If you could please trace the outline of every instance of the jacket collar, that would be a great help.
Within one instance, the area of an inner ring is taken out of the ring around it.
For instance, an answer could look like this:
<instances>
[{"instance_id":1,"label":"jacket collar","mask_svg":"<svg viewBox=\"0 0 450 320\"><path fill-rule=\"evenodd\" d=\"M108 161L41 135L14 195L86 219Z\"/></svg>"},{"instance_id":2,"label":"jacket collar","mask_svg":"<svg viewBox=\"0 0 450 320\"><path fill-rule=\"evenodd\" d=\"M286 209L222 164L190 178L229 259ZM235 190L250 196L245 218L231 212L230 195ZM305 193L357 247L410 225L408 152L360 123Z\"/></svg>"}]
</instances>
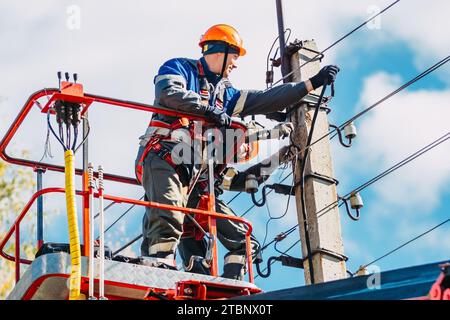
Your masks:
<instances>
[{"instance_id":1,"label":"jacket collar","mask_svg":"<svg viewBox=\"0 0 450 320\"><path fill-rule=\"evenodd\" d=\"M212 72L209 68L203 56L202 58L201 56L200 61L203 67L207 80L215 86L217 85L217 84L221 79L222 78L218 75Z\"/></svg>"}]
</instances>

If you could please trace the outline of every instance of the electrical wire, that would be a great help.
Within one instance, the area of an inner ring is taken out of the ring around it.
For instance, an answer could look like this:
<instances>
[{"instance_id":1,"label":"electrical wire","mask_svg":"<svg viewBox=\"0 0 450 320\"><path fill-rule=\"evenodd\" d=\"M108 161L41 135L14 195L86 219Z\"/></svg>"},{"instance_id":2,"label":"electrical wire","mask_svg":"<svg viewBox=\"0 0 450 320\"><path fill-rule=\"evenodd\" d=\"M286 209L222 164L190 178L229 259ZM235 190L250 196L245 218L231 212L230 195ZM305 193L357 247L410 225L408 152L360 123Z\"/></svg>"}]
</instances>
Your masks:
<instances>
[{"instance_id":1,"label":"electrical wire","mask_svg":"<svg viewBox=\"0 0 450 320\"><path fill-rule=\"evenodd\" d=\"M372 20L382 14L400 1L401 0L397 0L367 20L337 40L326 48L311 59L301 65L295 70L292 71L285 75L280 79L275 82L272 86L277 84L289 77L295 72L299 70L306 65L325 53L327 51L360 29Z\"/></svg>"},{"instance_id":2,"label":"electrical wire","mask_svg":"<svg viewBox=\"0 0 450 320\"><path fill-rule=\"evenodd\" d=\"M62 146L64 149L65 152L67 149L64 143L56 134L51 124L50 119L50 107L49 110L47 112L47 123L48 127L54 136L57 140Z\"/></svg>"},{"instance_id":3,"label":"electrical wire","mask_svg":"<svg viewBox=\"0 0 450 320\"><path fill-rule=\"evenodd\" d=\"M404 243L389 251L381 256L370 262L362 266L354 273L352 274L356 274L359 270L362 270L371 265L385 258L399 250L411 243L417 240L433 231L447 223L450 222L450 218L449 218L436 225L433 227L418 235Z\"/></svg>"},{"instance_id":4,"label":"electrical wire","mask_svg":"<svg viewBox=\"0 0 450 320\"><path fill-rule=\"evenodd\" d=\"M346 194L343 198L348 200L351 195L361 191L380 180L384 177L399 169L414 160L450 139L450 131L443 135L420 149L397 163L371 179L359 186L354 189L350 192ZM329 209L316 217L319 218L324 215L332 209L327 208L334 206L338 203L339 199L338 200L330 204L326 207L322 209L317 213L319 213L325 209Z\"/></svg>"},{"instance_id":5,"label":"electrical wire","mask_svg":"<svg viewBox=\"0 0 450 320\"><path fill-rule=\"evenodd\" d=\"M357 190L361 191L376 182L390 173L398 169L444 142L450 139L450 132L449 132L422 148L403 160L383 172L367 182L358 187L353 191L347 194L344 198L349 196ZM384 255L367 264L360 268L364 268L386 257L414 241L436 229L446 223L450 221L450 219L444 221L438 225L430 229L409 241L390 251ZM325 209L337 205L339 200L332 203L326 207L320 210L316 213L317 219L321 217L331 210L329 209L323 213L319 215L318 214ZM298 224L283 233L287 235L295 230L298 226ZM278 241L276 239L264 246L259 250L263 251L271 244ZM281 254L285 254L301 241L299 240L288 249ZM344 203L342 203L338 206L340 206ZM261 272L265 272L265 268L264 270Z\"/></svg>"},{"instance_id":6,"label":"electrical wire","mask_svg":"<svg viewBox=\"0 0 450 320\"><path fill-rule=\"evenodd\" d=\"M359 190L358 192L366 188L374 183L378 181L382 178L400 168L446 141L450 139L450 132L447 133L427 145L414 153L378 175L367 182L356 188L352 191L347 194L344 198L348 198L352 193L357 192L354 190ZM450 221L450 218L435 227L429 230L415 238L400 246L392 250L386 254L379 258L365 265L365 267L372 264L393 253L411 242L416 240L422 236L432 231L442 225ZM317 215L317 219L321 217L331 210L330 206L334 208L338 204L339 200L338 200L319 210L312 218ZM300 224L297 224L281 234L287 235L294 231ZM266 245L259 250L263 251L270 245L275 242L279 242L276 238ZM285 254L297 244L301 241L299 240L288 249L281 254ZM319 215L323 210L327 210L326 211ZM339 207L343 205L345 203L341 203ZM265 268L262 272L265 272Z\"/></svg>"},{"instance_id":7,"label":"electrical wire","mask_svg":"<svg viewBox=\"0 0 450 320\"><path fill-rule=\"evenodd\" d=\"M305 241L307 252L308 265L309 265L310 280L311 284L315 283L314 271L311 253L312 252L309 234L308 216L307 212L305 194L305 170L307 161L309 154L310 149L307 148L303 157L300 172L300 178L301 204L302 210L303 226L305 234ZM320 108L327 85L326 83L322 86L322 90L312 119L310 133L309 131L307 142L307 146L311 143L315 126ZM299 154L297 152L296 161ZM293 181L296 179L292 179ZM292 171L295 172L295 170Z\"/></svg>"},{"instance_id":8,"label":"electrical wire","mask_svg":"<svg viewBox=\"0 0 450 320\"><path fill-rule=\"evenodd\" d=\"M78 137L78 126L74 126L73 128L74 132L74 140L72 144L72 150L75 150L76 144Z\"/></svg>"},{"instance_id":9,"label":"electrical wire","mask_svg":"<svg viewBox=\"0 0 450 320\"><path fill-rule=\"evenodd\" d=\"M263 273L270 268L273 263L278 260L273 260L269 262L268 260L268 266L261 271L257 273L259 274L255 276L255 280L261 273ZM283 252L282 251L282 255L285 255L300 242L300 240L298 240L293 244L288 248L288 249Z\"/></svg>"},{"instance_id":10,"label":"electrical wire","mask_svg":"<svg viewBox=\"0 0 450 320\"><path fill-rule=\"evenodd\" d=\"M341 130L347 125L365 114L405 89L428 75L444 65L450 61L450 55L445 58L441 60L424 71L401 86L373 104L350 118L340 125L338 126ZM319 138L313 142L307 145L302 149L297 152L302 152L306 149L314 145L322 140L328 136L337 132L337 129L332 129L326 134Z\"/></svg>"},{"instance_id":11,"label":"electrical wire","mask_svg":"<svg viewBox=\"0 0 450 320\"><path fill-rule=\"evenodd\" d=\"M107 232L129 212L136 206L136 204L132 204L129 208L122 213L111 225L106 228L104 233L106 234ZM138 200L140 200L144 199L145 195L144 195ZM113 202L109 205L111 206L116 203L114 202ZM107 208L104 209L104 210L105 211ZM97 240L99 238L98 236Z\"/></svg>"},{"instance_id":12,"label":"electrical wire","mask_svg":"<svg viewBox=\"0 0 450 320\"><path fill-rule=\"evenodd\" d=\"M266 89L270 88L272 86L271 84L273 81L273 63L276 59L276 57L280 48L279 45L275 51L274 55L271 60L270 57L271 52L272 54L273 49L279 38L279 36L277 36L272 44L267 56L266 61ZM289 33L287 37L285 42L287 43L291 35L292 31L289 27L284 31L285 35L289 30ZM267 78L267 74L270 72L271 73L270 80L271 78L272 82L268 82L271 81ZM269 61L272 60L272 63L269 71Z\"/></svg>"},{"instance_id":13,"label":"electrical wire","mask_svg":"<svg viewBox=\"0 0 450 320\"><path fill-rule=\"evenodd\" d=\"M112 253L113 257L114 256L116 255L130 246L143 237L142 233L141 233L132 240L117 250Z\"/></svg>"},{"instance_id":14,"label":"electrical wire","mask_svg":"<svg viewBox=\"0 0 450 320\"><path fill-rule=\"evenodd\" d=\"M305 242L307 250L307 256L310 273L310 280L313 285L315 282L314 272L311 251L312 253L309 234L308 217L306 206L304 185L305 181L305 170L307 159L309 154L309 150L307 148L301 165L300 174L300 186L301 194L302 212L305 235ZM313 136L315 126L320 108L327 86L326 82L322 88L313 117L310 131L308 135L307 144L310 144ZM288 197L287 206L285 211L280 217L272 217L268 205L267 201L265 201L265 192L266 184L263 190L263 199L265 203L269 214L269 218L266 223L265 228L265 234L263 244L263 248L267 239L269 223L273 220L283 218L287 214L291 197ZM298 152L293 161L293 172L296 172L296 165L298 161ZM294 187L295 178L292 181L289 194L291 194ZM270 270L268 275L264 275L258 272L263 277L270 275ZM259 206L258 202L254 201L254 205ZM270 269L270 264L268 264L268 268ZM252 194L253 198L254 194Z\"/></svg>"},{"instance_id":15,"label":"electrical wire","mask_svg":"<svg viewBox=\"0 0 450 320\"><path fill-rule=\"evenodd\" d=\"M420 156L436 147L442 143L450 139L450 131L436 139L419 150L409 156L383 172L360 186L356 188L350 193L345 196L346 197L350 196L353 193L359 192L396 170L405 165Z\"/></svg>"},{"instance_id":16,"label":"electrical wire","mask_svg":"<svg viewBox=\"0 0 450 320\"><path fill-rule=\"evenodd\" d=\"M392 166L366 182L355 188L344 196L329 204L323 208L316 212L314 216L317 216L317 219L323 216L329 212L337 206L340 207L344 204L343 202L339 204L340 199L349 199L351 195L361 191L373 184L377 182L387 175L392 173L397 170L431 150L450 139L450 132L448 132L428 144L407 157ZM299 226L297 225L288 230L288 231Z\"/></svg>"},{"instance_id":17,"label":"electrical wire","mask_svg":"<svg viewBox=\"0 0 450 320\"><path fill-rule=\"evenodd\" d=\"M349 123L360 117L364 114L368 112L380 104L398 93L429 74L433 72L445 64L450 60L450 56L446 57L420 74L386 96L369 107L365 109L348 120L341 125L340 128L344 127ZM419 156L435 147L448 139L444 136L437 140L444 138L444 140L442 140L435 145L431 144L429 149L425 147L417 152L411 156L411 159L405 159L403 165L402 163L397 167L392 170L389 169L385 172L376 177L364 185L357 188L361 191L361 190L385 176L396 170ZM327 136L328 136L338 130L334 129L327 134L312 143L307 143L307 146L302 150L298 151L299 154L301 151L308 150L310 146L318 142ZM338 203L339 199L326 207L326 208L335 207ZM322 214L317 216L317 219L324 215L332 209L328 209ZM242 216L248 213L255 205L251 206ZM351 193L345 196L348 197ZM286 176L285 179L291 175ZM344 203L342 203L338 206L340 206ZM320 210L323 211L325 208Z\"/></svg>"},{"instance_id":18,"label":"electrical wire","mask_svg":"<svg viewBox=\"0 0 450 320\"><path fill-rule=\"evenodd\" d=\"M254 204L248 208L240 217L243 217L251 211L256 205ZM282 179L279 183L281 183L285 181L292 173L288 175ZM266 193L266 196L273 192L274 189L272 189L270 190ZM260 202L263 199L259 199Z\"/></svg>"},{"instance_id":19,"label":"electrical wire","mask_svg":"<svg viewBox=\"0 0 450 320\"><path fill-rule=\"evenodd\" d=\"M450 55L441 60L409 81L387 95L359 113L347 120L342 124L338 128L344 128L346 125L355 120L376 107L382 103L400 92L414 83L420 80L444 65L450 61ZM301 153L333 133L336 133L336 129L333 129L326 134L297 151L297 153ZM255 206L253 205L244 212L243 216L252 210ZM292 172L286 176L284 180L291 176ZM265 194L268 195L272 190Z\"/></svg>"},{"instance_id":20,"label":"electrical wire","mask_svg":"<svg viewBox=\"0 0 450 320\"><path fill-rule=\"evenodd\" d=\"M265 234L262 246L263 248L265 245L265 243L267 239L268 233L268 227L269 223L273 220L277 220L281 219L286 216L287 213L289 209L291 197L289 195L285 211L284 212L284 213L279 216L275 217L272 216L269 206L267 201L265 202L269 218L266 223L265 228ZM294 186L294 180L293 179L290 189L290 191L291 193ZM295 159L293 171L295 171L296 162L298 162Z\"/></svg>"},{"instance_id":21,"label":"electrical wire","mask_svg":"<svg viewBox=\"0 0 450 320\"><path fill-rule=\"evenodd\" d=\"M87 131L83 139L78 146L74 149L74 153L76 153L79 149L79 148L83 146L87 140L90 134L91 129L88 118L86 117L81 117L86 120L87 127Z\"/></svg>"},{"instance_id":22,"label":"electrical wire","mask_svg":"<svg viewBox=\"0 0 450 320\"><path fill-rule=\"evenodd\" d=\"M287 168L287 164L283 164L283 166L282 168L278 168L275 170L280 170L280 173L279 178L280 182L279 183L283 182L286 179L281 180L282 176L284 172ZM226 203L228 205L232 203L235 199L243 193L245 192L241 191L240 191L230 200ZM264 194L266 195L266 196L271 193L273 189L270 189L272 190ZM262 201L263 200L262 197L259 201L255 199L256 202ZM241 218L243 216L242 214Z\"/></svg>"}]
</instances>

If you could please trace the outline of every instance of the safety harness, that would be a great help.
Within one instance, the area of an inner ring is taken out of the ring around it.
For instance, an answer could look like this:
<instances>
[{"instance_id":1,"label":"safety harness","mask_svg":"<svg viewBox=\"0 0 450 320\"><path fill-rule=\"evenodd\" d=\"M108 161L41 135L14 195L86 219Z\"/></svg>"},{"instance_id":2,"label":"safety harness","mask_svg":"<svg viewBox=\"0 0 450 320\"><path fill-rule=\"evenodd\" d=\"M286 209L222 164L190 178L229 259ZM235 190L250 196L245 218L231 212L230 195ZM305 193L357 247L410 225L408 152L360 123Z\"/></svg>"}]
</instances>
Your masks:
<instances>
[{"instance_id":1,"label":"safety harness","mask_svg":"<svg viewBox=\"0 0 450 320\"><path fill-rule=\"evenodd\" d=\"M175 169L181 178L180 166L174 163L171 154L171 150L163 145L160 141L172 141L171 136L176 129L185 129L189 131L191 139L194 139L193 121L182 117L172 123L168 123L164 121L151 119L148 128L156 128L155 132L146 144L144 149L137 162L135 170L137 180L142 184L143 167L144 161L149 152L153 150L160 158L164 160ZM211 97L210 92L210 85L206 77L202 63L198 59L197 66L199 78L199 88L200 86L199 94L201 97L202 104L208 104ZM222 109L223 107L223 101L216 95L214 95L214 102L216 107Z\"/></svg>"}]
</instances>

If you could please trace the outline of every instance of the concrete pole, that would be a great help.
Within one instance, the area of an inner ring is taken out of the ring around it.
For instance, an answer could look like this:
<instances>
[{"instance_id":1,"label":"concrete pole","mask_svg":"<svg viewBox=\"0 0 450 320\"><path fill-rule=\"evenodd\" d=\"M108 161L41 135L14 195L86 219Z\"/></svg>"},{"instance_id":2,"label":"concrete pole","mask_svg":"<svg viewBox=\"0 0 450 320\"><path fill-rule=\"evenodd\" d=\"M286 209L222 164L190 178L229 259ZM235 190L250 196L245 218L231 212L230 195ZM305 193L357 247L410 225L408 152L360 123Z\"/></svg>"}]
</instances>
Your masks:
<instances>
[{"instance_id":1,"label":"concrete pole","mask_svg":"<svg viewBox=\"0 0 450 320\"><path fill-rule=\"evenodd\" d=\"M305 165L305 196L307 224L304 223L303 212L301 202L301 186L296 187L295 191L300 234L301 239L304 270L306 284L317 283L345 278L346 276L345 256L343 256L343 243L341 233L340 219L338 207L333 208L322 216L315 214L320 210L337 200L336 185L316 177L308 177L312 172L332 178L334 177L329 138L325 138L310 148L309 156ZM314 111L314 102L308 102L304 99L291 115L295 130L292 137L295 142L301 149L305 149ZM299 72L298 67L318 54L307 50L301 49L291 57L291 70L295 71L292 77L292 81L297 82L308 79L317 73L320 69L320 64L318 60L308 63ZM320 110L313 133L312 143L330 130L326 111ZM308 259L308 252L306 244L306 234L308 232L311 251L314 278L312 282ZM300 171L304 151L298 158L294 175L296 183L301 180ZM302 47L317 51L317 47L314 41L304 41ZM318 88L313 94L319 95L322 88Z\"/></svg>"}]
</instances>

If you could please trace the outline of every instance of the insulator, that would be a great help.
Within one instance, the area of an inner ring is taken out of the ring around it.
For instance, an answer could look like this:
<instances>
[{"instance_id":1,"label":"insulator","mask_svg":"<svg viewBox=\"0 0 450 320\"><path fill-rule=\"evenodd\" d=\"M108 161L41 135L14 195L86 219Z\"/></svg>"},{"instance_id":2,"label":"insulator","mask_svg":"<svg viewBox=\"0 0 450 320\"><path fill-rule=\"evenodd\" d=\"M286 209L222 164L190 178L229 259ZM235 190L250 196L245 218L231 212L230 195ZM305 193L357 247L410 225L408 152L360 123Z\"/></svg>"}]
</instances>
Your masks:
<instances>
[{"instance_id":1,"label":"insulator","mask_svg":"<svg viewBox=\"0 0 450 320\"><path fill-rule=\"evenodd\" d=\"M252 174L248 174L246 178L245 185L245 189L247 193L256 193L258 190L258 182L255 175Z\"/></svg>"},{"instance_id":2,"label":"insulator","mask_svg":"<svg viewBox=\"0 0 450 320\"><path fill-rule=\"evenodd\" d=\"M60 100L56 100L53 107L55 109L56 113L56 120L59 125L61 125L64 121L65 117L66 119L65 112L66 112L65 107L62 101Z\"/></svg>"},{"instance_id":3,"label":"insulator","mask_svg":"<svg viewBox=\"0 0 450 320\"><path fill-rule=\"evenodd\" d=\"M93 170L93 165L92 163L88 163L88 183L89 187L94 187L94 183Z\"/></svg>"},{"instance_id":4,"label":"insulator","mask_svg":"<svg viewBox=\"0 0 450 320\"><path fill-rule=\"evenodd\" d=\"M71 120L74 127L79 125L81 121L81 105L76 103L73 103L72 106L72 118Z\"/></svg>"},{"instance_id":5,"label":"insulator","mask_svg":"<svg viewBox=\"0 0 450 320\"><path fill-rule=\"evenodd\" d=\"M359 193L356 193L351 195L350 200L351 208L354 209L360 209L364 206L363 201Z\"/></svg>"},{"instance_id":6,"label":"insulator","mask_svg":"<svg viewBox=\"0 0 450 320\"><path fill-rule=\"evenodd\" d=\"M98 177L99 189L104 189L104 183L103 172L103 168L100 164L98 167Z\"/></svg>"},{"instance_id":7,"label":"insulator","mask_svg":"<svg viewBox=\"0 0 450 320\"><path fill-rule=\"evenodd\" d=\"M351 122L345 126L344 129L344 133L346 138L349 139L353 139L357 136L357 132L356 127L353 122Z\"/></svg>"}]
</instances>

